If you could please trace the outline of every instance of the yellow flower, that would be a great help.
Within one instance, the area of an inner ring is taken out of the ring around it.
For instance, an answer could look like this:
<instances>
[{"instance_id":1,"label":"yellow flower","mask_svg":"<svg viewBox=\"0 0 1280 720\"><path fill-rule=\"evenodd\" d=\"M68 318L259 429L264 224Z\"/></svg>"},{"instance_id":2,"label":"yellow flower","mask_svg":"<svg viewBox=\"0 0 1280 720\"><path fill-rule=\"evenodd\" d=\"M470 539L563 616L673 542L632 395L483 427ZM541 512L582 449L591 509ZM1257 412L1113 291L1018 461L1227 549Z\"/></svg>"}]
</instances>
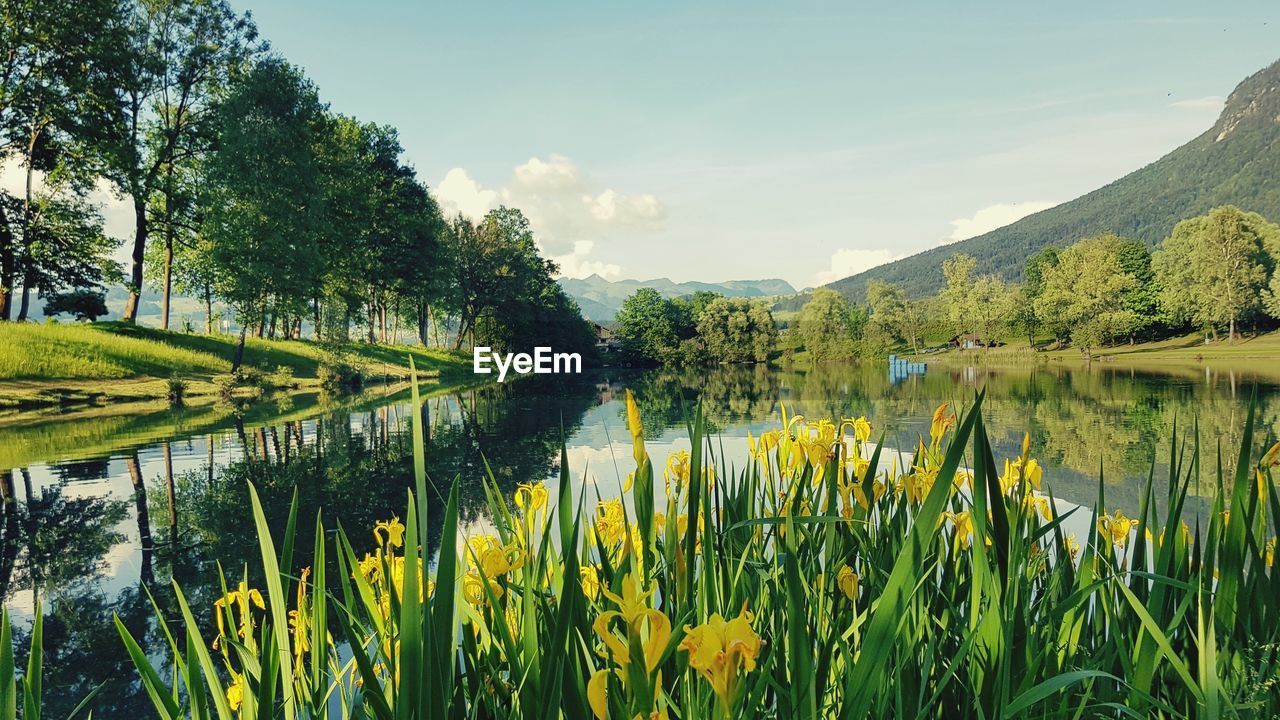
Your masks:
<instances>
[{"instance_id":1,"label":"yellow flower","mask_svg":"<svg viewBox=\"0 0 1280 720\"><path fill-rule=\"evenodd\" d=\"M689 654L689 665L707 680L726 708L731 708L736 698L737 684L740 672L744 674L753 671L762 646L762 640L754 631L752 625L755 617L744 606L739 615L728 622L719 613L715 614L705 623L696 627L685 626L685 637L678 647Z\"/></svg>"},{"instance_id":2,"label":"yellow flower","mask_svg":"<svg viewBox=\"0 0 1280 720\"><path fill-rule=\"evenodd\" d=\"M399 521L398 517L394 517L389 521L378 521L375 526L373 533L378 543L384 547L398 548L403 546L405 530L405 526Z\"/></svg>"},{"instance_id":3,"label":"yellow flower","mask_svg":"<svg viewBox=\"0 0 1280 720\"><path fill-rule=\"evenodd\" d=\"M1261 457L1259 464L1259 468L1267 468L1280 466L1280 441L1278 441Z\"/></svg>"},{"instance_id":4,"label":"yellow flower","mask_svg":"<svg viewBox=\"0 0 1280 720\"><path fill-rule=\"evenodd\" d=\"M598 720L604 720L607 716L607 690L608 676L610 672L617 672L606 669L595 672L589 680L587 688L587 697L593 713ZM618 672L619 678L626 677Z\"/></svg>"},{"instance_id":5,"label":"yellow flower","mask_svg":"<svg viewBox=\"0 0 1280 720\"><path fill-rule=\"evenodd\" d=\"M1063 542L1066 550L1073 562L1078 557L1080 550L1080 546L1074 533L1063 538Z\"/></svg>"},{"instance_id":6,"label":"yellow flower","mask_svg":"<svg viewBox=\"0 0 1280 720\"><path fill-rule=\"evenodd\" d=\"M1098 521L1098 528L1101 534L1109 538L1113 545L1123 548L1127 543L1129 535L1137 524L1137 520L1128 518L1121 510L1117 510L1110 516L1103 515Z\"/></svg>"},{"instance_id":7,"label":"yellow flower","mask_svg":"<svg viewBox=\"0 0 1280 720\"><path fill-rule=\"evenodd\" d=\"M226 688L225 696L228 704L232 712L238 712L243 704L244 694L244 678L242 674L231 671L232 684Z\"/></svg>"},{"instance_id":8,"label":"yellow flower","mask_svg":"<svg viewBox=\"0 0 1280 720\"><path fill-rule=\"evenodd\" d=\"M529 483L519 483L514 494L514 503L527 514L535 513L547 506L548 498L548 491L542 483L535 484Z\"/></svg>"},{"instance_id":9,"label":"yellow flower","mask_svg":"<svg viewBox=\"0 0 1280 720\"><path fill-rule=\"evenodd\" d=\"M872 426L866 417L858 417L853 423L853 427L855 438L861 442L867 442L872 434Z\"/></svg>"},{"instance_id":10,"label":"yellow flower","mask_svg":"<svg viewBox=\"0 0 1280 720\"><path fill-rule=\"evenodd\" d=\"M249 630L253 628L251 612L251 606L255 606L260 609L266 609L261 593L256 589L249 588L246 580L241 582L237 589L229 591L214 603L216 622L220 636L226 636L224 622L226 611L231 610L234 616L238 616L240 627L237 631L242 638L246 638Z\"/></svg>"},{"instance_id":11,"label":"yellow flower","mask_svg":"<svg viewBox=\"0 0 1280 720\"><path fill-rule=\"evenodd\" d=\"M488 601L488 597L483 580L479 575L469 571L463 578L462 588L464 598L473 605L480 605ZM490 578L488 585L495 598L500 600L503 595L503 588L495 581Z\"/></svg>"},{"instance_id":12,"label":"yellow flower","mask_svg":"<svg viewBox=\"0 0 1280 720\"><path fill-rule=\"evenodd\" d=\"M954 413L948 413L949 403L943 403L935 409L932 417L930 434L935 445L954 424L956 419Z\"/></svg>"},{"instance_id":13,"label":"yellow flower","mask_svg":"<svg viewBox=\"0 0 1280 720\"><path fill-rule=\"evenodd\" d=\"M838 573L837 578L837 586L845 595L851 601L855 601L857 596L859 585L859 577L849 566L844 565Z\"/></svg>"},{"instance_id":14,"label":"yellow flower","mask_svg":"<svg viewBox=\"0 0 1280 720\"><path fill-rule=\"evenodd\" d=\"M669 455L664 472L664 484L668 497L673 497L673 486L677 493L689 483L691 468L691 457L688 450L679 450Z\"/></svg>"},{"instance_id":15,"label":"yellow flower","mask_svg":"<svg viewBox=\"0 0 1280 720\"><path fill-rule=\"evenodd\" d=\"M599 578L597 566L592 565L587 565L580 568L579 574L582 590L585 596L594 601L598 599L600 592L601 584Z\"/></svg>"},{"instance_id":16,"label":"yellow flower","mask_svg":"<svg viewBox=\"0 0 1280 720\"><path fill-rule=\"evenodd\" d=\"M633 393L628 389L625 396L628 429L631 435L633 446L633 456L638 466L643 464L647 456L644 445L643 428L639 409Z\"/></svg>"},{"instance_id":17,"label":"yellow flower","mask_svg":"<svg viewBox=\"0 0 1280 720\"><path fill-rule=\"evenodd\" d=\"M1038 492L1041 488L1041 484L1043 473L1042 468L1035 459L1028 459L1022 470L1022 474L1025 479L1030 482Z\"/></svg>"},{"instance_id":18,"label":"yellow flower","mask_svg":"<svg viewBox=\"0 0 1280 720\"><path fill-rule=\"evenodd\" d=\"M1268 541L1265 546L1265 563L1267 567L1271 567L1274 562L1275 554L1277 543L1277 538L1274 537Z\"/></svg>"},{"instance_id":19,"label":"yellow flower","mask_svg":"<svg viewBox=\"0 0 1280 720\"><path fill-rule=\"evenodd\" d=\"M944 512L944 517L952 522L955 529L954 546L963 550L968 550L971 546L974 529L974 524L971 515L969 511L962 511L957 513L949 512Z\"/></svg>"},{"instance_id":20,"label":"yellow flower","mask_svg":"<svg viewBox=\"0 0 1280 720\"><path fill-rule=\"evenodd\" d=\"M1052 505L1048 498L1031 494L1025 496L1024 507L1029 511L1039 512L1046 522L1052 521L1053 517L1053 510Z\"/></svg>"}]
</instances>

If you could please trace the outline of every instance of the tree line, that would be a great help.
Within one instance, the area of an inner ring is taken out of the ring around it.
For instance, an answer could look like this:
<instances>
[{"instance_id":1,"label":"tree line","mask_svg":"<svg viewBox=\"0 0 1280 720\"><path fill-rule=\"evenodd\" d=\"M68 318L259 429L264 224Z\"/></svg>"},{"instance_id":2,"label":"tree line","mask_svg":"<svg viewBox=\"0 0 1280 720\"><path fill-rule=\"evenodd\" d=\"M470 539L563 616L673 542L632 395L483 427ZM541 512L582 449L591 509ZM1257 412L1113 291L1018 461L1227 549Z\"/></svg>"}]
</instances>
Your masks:
<instances>
[{"instance_id":1,"label":"tree line","mask_svg":"<svg viewBox=\"0 0 1280 720\"><path fill-rule=\"evenodd\" d=\"M360 327L369 342L387 342L398 336L402 321L425 344L484 344L507 351L535 341L589 349L595 339L573 303L552 279L557 266L540 256L527 220L516 209L498 208L479 221L445 217L425 184L405 161L396 129L337 113L321 101L316 85L260 38L250 16L236 13L225 0L0 0L0 163L22 169L24 192L0 194L0 320L27 320L35 296L47 298L50 309L102 315L102 285L122 281L129 291L121 320L135 323L144 286L161 292L161 325L168 329L173 293L199 297L205 306L205 332L214 332L214 302L229 305L245 336L300 338L306 321L318 338L345 341L350 327ZM127 200L134 213L129 262L123 270L110 259L119 242L105 236L102 214L89 197L104 188Z\"/></svg>"},{"instance_id":2,"label":"tree line","mask_svg":"<svg viewBox=\"0 0 1280 720\"><path fill-rule=\"evenodd\" d=\"M927 338L984 346L1021 336L1033 347L1041 338L1059 346L1070 345L1085 353L1108 344L1150 340L1201 330L1208 339L1237 339L1243 326L1258 330L1273 327L1280 314L1280 227L1258 214L1223 205L1203 215L1181 221L1153 251L1142 242L1109 233L1080 240L1064 248L1048 246L1027 258L1023 283L1010 283L993 274L978 275L976 259L960 253L943 261L944 286L936 295L912 299L901 286L879 281L868 282L865 306L852 306L836 291L818 288L800 313L798 333L814 359L880 355L902 345L920 353Z\"/></svg>"},{"instance_id":3,"label":"tree line","mask_svg":"<svg viewBox=\"0 0 1280 720\"><path fill-rule=\"evenodd\" d=\"M617 336L622 361L635 365L699 365L725 363L758 363L767 361L775 350L778 339L778 328L768 304L743 298L730 298L708 291L700 291L688 297L665 298L653 288L641 288L626 299L616 316Z\"/></svg>"}]
</instances>

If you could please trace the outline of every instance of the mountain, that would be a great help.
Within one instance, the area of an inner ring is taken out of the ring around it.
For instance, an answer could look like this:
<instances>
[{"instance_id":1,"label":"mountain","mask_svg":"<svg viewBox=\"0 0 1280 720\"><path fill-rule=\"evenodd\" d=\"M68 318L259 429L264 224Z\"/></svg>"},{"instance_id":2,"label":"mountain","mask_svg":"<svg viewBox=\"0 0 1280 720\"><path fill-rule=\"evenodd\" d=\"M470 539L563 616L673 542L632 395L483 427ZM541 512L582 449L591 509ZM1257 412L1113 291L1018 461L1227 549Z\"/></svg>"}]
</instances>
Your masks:
<instances>
[{"instance_id":1,"label":"mountain","mask_svg":"<svg viewBox=\"0 0 1280 720\"><path fill-rule=\"evenodd\" d=\"M875 279L897 283L915 297L935 292L943 285L942 260L961 252L977 258L979 273L996 273L1010 280L1020 280L1027 257L1046 245L1066 246L1080 239L1109 231L1156 246L1180 220L1203 214L1217 205L1232 204L1280 222L1280 60L1241 82L1230 95L1217 122L1209 130L1151 164L1082 197L1029 216L1010 225L964 241L934 248L835 282L829 285L854 299L862 298L868 280Z\"/></svg>"},{"instance_id":2,"label":"mountain","mask_svg":"<svg viewBox=\"0 0 1280 720\"><path fill-rule=\"evenodd\" d=\"M661 278L643 281L635 280L610 281L594 274L586 278L560 278L558 282L565 292L577 301L585 317L596 322L611 322L627 297L640 288L651 288L668 298L690 295L699 291L708 291L731 297L763 297L794 294L797 290L782 279L738 280L720 283L688 282L678 283L666 278Z\"/></svg>"}]
</instances>

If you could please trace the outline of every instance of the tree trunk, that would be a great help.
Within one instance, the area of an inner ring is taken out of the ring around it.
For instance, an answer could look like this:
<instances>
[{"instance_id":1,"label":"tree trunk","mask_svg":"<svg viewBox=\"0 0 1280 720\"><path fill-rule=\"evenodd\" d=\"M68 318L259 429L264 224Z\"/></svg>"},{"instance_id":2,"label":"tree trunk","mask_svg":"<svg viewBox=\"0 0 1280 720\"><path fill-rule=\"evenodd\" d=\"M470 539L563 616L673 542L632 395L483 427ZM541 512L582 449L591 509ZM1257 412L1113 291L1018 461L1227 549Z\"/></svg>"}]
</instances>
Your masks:
<instances>
[{"instance_id":1,"label":"tree trunk","mask_svg":"<svg viewBox=\"0 0 1280 720\"><path fill-rule=\"evenodd\" d=\"M121 320L130 323L136 322L141 290L143 286L143 266L145 249L149 231L146 209L145 198L136 192L133 197L134 201L135 223L135 236L131 256L131 271L129 281L129 293Z\"/></svg>"},{"instance_id":2,"label":"tree trunk","mask_svg":"<svg viewBox=\"0 0 1280 720\"><path fill-rule=\"evenodd\" d=\"M1233 344L1235 339L1235 319L1233 316L1229 322L1229 327L1228 342Z\"/></svg>"},{"instance_id":3,"label":"tree trunk","mask_svg":"<svg viewBox=\"0 0 1280 720\"><path fill-rule=\"evenodd\" d=\"M313 310L314 330L315 340L319 341L323 339L321 324L321 310L319 297L313 299Z\"/></svg>"},{"instance_id":4,"label":"tree trunk","mask_svg":"<svg viewBox=\"0 0 1280 720\"><path fill-rule=\"evenodd\" d=\"M173 163L171 157L166 165L165 216L165 249L161 326L162 330L168 330L170 325L170 302L172 282L172 268L174 252L174 237L172 204L173 206Z\"/></svg>"},{"instance_id":5,"label":"tree trunk","mask_svg":"<svg viewBox=\"0 0 1280 720\"><path fill-rule=\"evenodd\" d=\"M205 335L213 335L212 307L211 294L211 290L210 286L206 284L204 293L206 317L205 328Z\"/></svg>"},{"instance_id":6,"label":"tree trunk","mask_svg":"<svg viewBox=\"0 0 1280 720\"><path fill-rule=\"evenodd\" d=\"M0 202L0 320L7 321L12 318L12 298L16 277L16 254L14 245L15 240L6 211Z\"/></svg>"},{"instance_id":7,"label":"tree trunk","mask_svg":"<svg viewBox=\"0 0 1280 720\"><path fill-rule=\"evenodd\" d=\"M242 322L238 343L231 368L231 372L235 372L240 368L243 358L246 337L247 325Z\"/></svg>"},{"instance_id":8,"label":"tree trunk","mask_svg":"<svg viewBox=\"0 0 1280 720\"><path fill-rule=\"evenodd\" d=\"M428 330L430 307L428 303L420 303L418 310L418 337L421 344L425 347L428 345Z\"/></svg>"},{"instance_id":9,"label":"tree trunk","mask_svg":"<svg viewBox=\"0 0 1280 720\"><path fill-rule=\"evenodd\" d=\"M174 253L172 231L171 226L166 233L165 245L163 289L161 312L161 329L168 330L170 325L170 304L172 280L172 266Z\"/></svg>"},{"instance_id":10,"label":"tree trunk","mask_svg":"<svg viewBox=\"0 0 1280 720\"><path fill-rule=\"evenodd\" d=\"M24 275L19 311L17 319L20 322L27 320L29 312L31 288L34 283L34 273L28 270Z\"/></svg>"}]
</instances>

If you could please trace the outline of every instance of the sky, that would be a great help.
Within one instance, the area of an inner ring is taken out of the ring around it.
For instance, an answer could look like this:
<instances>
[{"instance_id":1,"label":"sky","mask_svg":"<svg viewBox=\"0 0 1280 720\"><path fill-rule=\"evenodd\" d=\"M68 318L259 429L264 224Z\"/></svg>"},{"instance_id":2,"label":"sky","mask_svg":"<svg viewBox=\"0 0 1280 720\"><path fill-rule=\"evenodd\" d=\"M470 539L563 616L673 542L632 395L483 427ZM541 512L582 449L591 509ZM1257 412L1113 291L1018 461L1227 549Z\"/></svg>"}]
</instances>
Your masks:
<instances>
[{"instance_id":1,"label":"sky","mask_svg":"<svg viewBox=\"0 0 1280 720\"><path fill-rule=\"evenodd\" d=\"M712 281L781 277L799 288L837 279L882 262L974 235L1086 193L1162 156L1212 125L1228 92L1245 77L1280 58L1280 3L1267 2L921 2L905 3L749 2L697 3L419 2L307 0L231 0L237 9L248 10L276 51L305 70L334 111L397 127L408 159L447 211L478 215L499 204L515 205L529 216L544 252L558 260L565 275Z\"/></svg>"}]
</instances>

